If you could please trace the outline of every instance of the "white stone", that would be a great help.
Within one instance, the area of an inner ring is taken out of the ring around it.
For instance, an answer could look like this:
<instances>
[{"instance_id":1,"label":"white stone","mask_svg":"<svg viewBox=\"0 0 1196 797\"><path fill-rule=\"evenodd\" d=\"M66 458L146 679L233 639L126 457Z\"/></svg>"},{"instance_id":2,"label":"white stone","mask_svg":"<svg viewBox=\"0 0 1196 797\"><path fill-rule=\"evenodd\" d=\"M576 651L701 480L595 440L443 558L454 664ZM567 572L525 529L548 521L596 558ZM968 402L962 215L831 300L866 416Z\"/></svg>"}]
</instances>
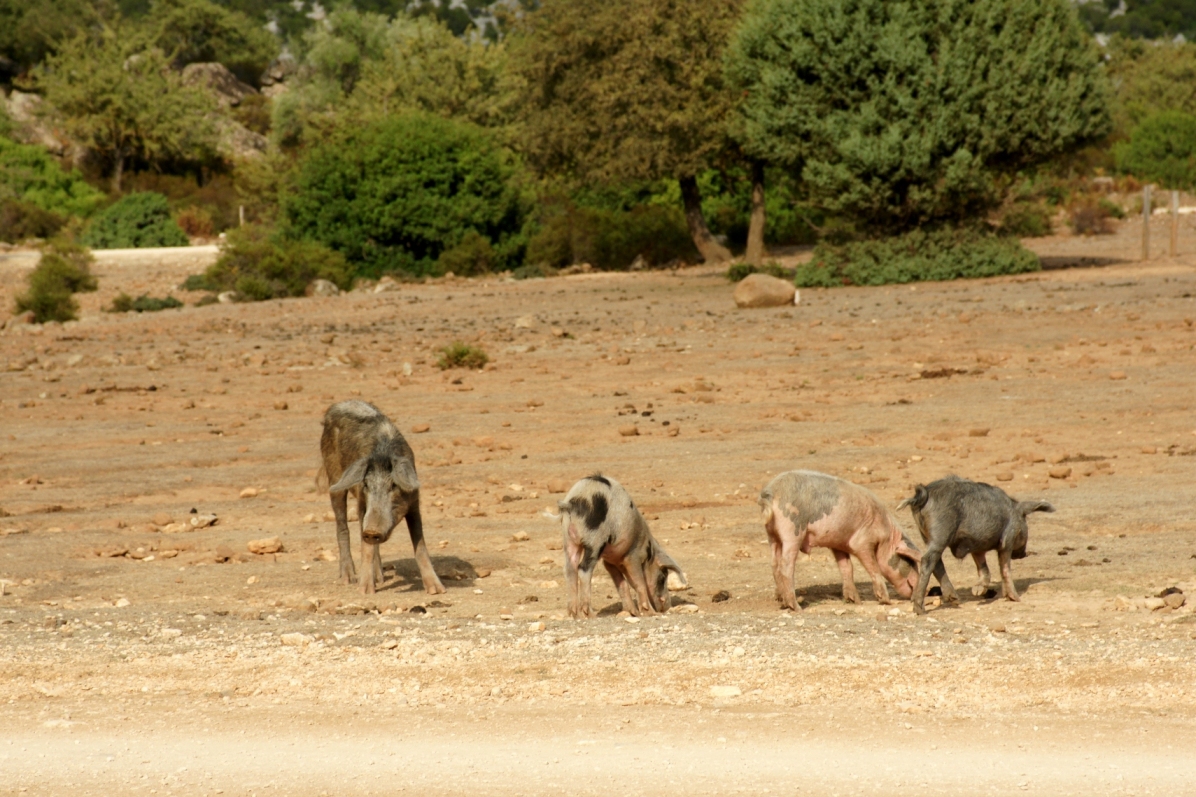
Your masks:
<instances>
[{"instance_id":1,"label":"white stone","mask_svg":"<svg viewBox=\"0 0 1196 797\"><path fill-rule=\"evenodd\" d=\"M737 697L742 694L740 687L727 685L718 685L710 687L710 695L715 698L728 698Z\"/></svg>"}]
</instances>

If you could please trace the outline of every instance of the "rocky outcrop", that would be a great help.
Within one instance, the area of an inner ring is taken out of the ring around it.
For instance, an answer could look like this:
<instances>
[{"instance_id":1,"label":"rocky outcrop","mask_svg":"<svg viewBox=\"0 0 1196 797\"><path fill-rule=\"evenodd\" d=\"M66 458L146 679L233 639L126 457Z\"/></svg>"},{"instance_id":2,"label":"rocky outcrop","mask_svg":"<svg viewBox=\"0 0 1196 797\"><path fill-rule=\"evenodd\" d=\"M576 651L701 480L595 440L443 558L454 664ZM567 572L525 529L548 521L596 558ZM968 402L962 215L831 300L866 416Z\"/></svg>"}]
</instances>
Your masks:
<instances>
[{"instance_id":1,"label":"rocky outcrop","mask_svg":"<svg viewBox=\"0 0 1196 797\"><path fill-rule=\"evenodd\" d=\"M224 108L236 107L248 96L259 93L253 87L240 81L223 64L212 62L188 64L182 71L181 76L184 85L206 88Z\"/></svg>"}]
</instances>

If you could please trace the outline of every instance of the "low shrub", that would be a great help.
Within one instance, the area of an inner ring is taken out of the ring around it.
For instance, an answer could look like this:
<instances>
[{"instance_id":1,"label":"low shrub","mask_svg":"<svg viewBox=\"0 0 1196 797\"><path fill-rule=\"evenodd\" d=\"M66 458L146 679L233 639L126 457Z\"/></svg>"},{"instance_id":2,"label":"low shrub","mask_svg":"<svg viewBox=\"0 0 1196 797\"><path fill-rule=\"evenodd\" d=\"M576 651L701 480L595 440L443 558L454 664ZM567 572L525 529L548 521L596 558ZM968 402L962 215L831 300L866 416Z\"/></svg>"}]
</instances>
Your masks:
<instances>
[{"instance_id":1,"label":"low shrub","mask_svg":"<svg viewBox=\"0 0 1196 797\"><path fill-rule=\"evenodd\" d=\"M192 205L179 210L175 217L175 221L187 236L207 238L214 235L215 227L211 212L205 208Z\"/></svg>"},{"instance_id":2,"label":"low shrub","mask_svg":"<svg viewBox=\"0 0 1196 797\"><path fill-rule=\"evenodd\" d=\"M82 237L83 243L93 248L133 248L187 246L190 241L171 216L168 202L165 196L152 192L140 192L127 195L98 214L85 231Z\"/></svg>"},{"instance_id":3,"label":"low shrub","mask_svg":"<svg viewBox=\"0 0 1196 797\"><path fill-rule=\"evenodd\" d=\"M1109 222L1109 214L1107 209L1101 202L1085 199L1074 204L1069 211L1068 223L1074 234L1081 235L1095 235L1108 234L1112 232L1112 228Z\"/></svg>"},{"instance_id":4,"label":"low shrub","mask_svg":"<svg viewBox=\"0 0 1196 797\"><path fill-rule=\"evenodd\" d=\"M58 233L67 220L57 214L49 212L32 203L14 199L5 199L0 202L0 242L16 243L33 238L49 238Z\"/></svg>"},{"instance_id":5,"label":"low shrub","mask_svg":"<svg viewBox=\"0 0 1196 797\"><path fill-rule=\"evenodd\" d=\"M544 278L557 276L559 270L544 263L527 263L512 270L511 275L514 279L519 280L535 278Z\"/></svg>"},{"instance_id":6,"label":"low shrub","mask_svg":"<svg viewBox=\"0 0 1196 797\"><path fill-rule=\"evenodd\" d=\"M488 356L482 348L470 345L460 341L455 341L449 345L441 349L441 355L437 363L438 367L442 370L454 368L481 369L489 360Z\"/></svg>"},{"instance_id":7,"label":"low shrub","mask_svg":"<svg viewBox=\"0 0 1196 797\"><path fill-rule=\"evenodd\" d=\"M1000 227L1003 234L1018 237L1042 237L1052 233L1051 214L1043 205L1036 202L1015 202L1005 210L1000 219Z\"/></svg>"},{"instance_id":8,"label":"low shrub","mask_svg":"<svg viewBox=\"0 0 1196 797\"><path fill-rule=\"evenodd\" d=\"M65 217L73 216L88 217L105 201L104 194L88 184L77 170L64 171L52 155L42 146L20 144L0 135L0 193L35 205L48 212Z\"/></svg>"},{"instance_id":9,"label":"low shrub","mask_svg":"<svg viewBox=\"0 0 1196 797\"><path fill-rule=\"evenodd\" d=\"M800 287L830 287L842 285L874 285L996 276L1036 271L1041 268L1038 258L1015 239L975 230L945 228L932 231L917 230L891 238L853 242L841 245L820 244L814 251L812 259L796 268L795 283Z\"/></svg>"},{"instance_id":10,"label":"low shrub","mask_svg":"<svg viewBox=\"0 0 1196 797\"><path fill-rule=\"evenodd\" d=\"M451 272L458 276L471 276L492 272L496 258L494 250L489 240L473 230L468 230L456 246L444 251L437 260L437 268L442 274Z\"/></svg>"},{"instance_id":11,"label":"low shrub","mask_svg":"<svg viewBox=\"0 0 1196 797\"><path fill-rule=\"evenodd\" d=\"M776 263L767 263L759 267L745 263L736 263L729 267L726 276L729 281L737 283L753 273L762 273L782 279L790 280L794 279L795 270L786 268Z\"/></svg>"},{"instance_id":12,"label":"low shrub","mask_svg":"<svg viewBox=\"0 0 1196 797\"><path fill-rule=\"evenodd\" d=\"M1126 211L1121 205L1105 197L1098 198L1097 204L1105 213L1109 218L1122 219L1126 218Z\"/></svg>"},{"instance_id":13,"label":"low shrub","mask_svg":"<svg viewBox=\"0 0 1196 797\"><path fill-rule=\"evenodd\" d=\"M122 291L118 296L113 299L112 305L109 311L115 313L140 312L156 312L162 310L183 307L183 302L169 295L163 298L156 298L143 294L135 299Z\"/></svg>"},{"instance_id":14,"label":"low shrub","mask_svg":"<svg viewBox=\"0 0 1196 797\"><path fill-rule=\"evenodd\" d=\"M659 205L643 205L627 210L600 209L568 205L556 210L543 221L541 228L528 242L526 259L528 263L541 263L555 268L585 262L601 270L627 270L639 256L650 266L658 266L679 260L695 262L699 257L690 237L682 211L675 207Z\"/></svg>"},{"instance_id":15,"label":"low shrub","mask_svg":"<svg viewBox=\"0 0 1196 797\"><path fill-rule=\"evenodd\" d=\"M16 298L16 309L18 313L33 311L34 323L45 323L51 321L63 322L75 319L79 307L72 295L77 292L89 292L97 290L97 280L89 271L93 258L86 249L64 241L53 241L43 249L38 266L28 275L28 290Z\"/></svg>"},{"instance_id":16,"label":"low shrub","mask_svg":"<svg viewBox=\"0 0 1196 797\"><path fill-rule=\"evenodd\" d=\"M220 258L200 277L192 276L183 284L188 290L236 291L240 300L251 301L303 295L308 284L317 279L327 279L343 290L349 287L352 275L344 256L317 242L288 240L279 233L257 225L247 225L228 232Z\"/></svg>"}]
</instances>

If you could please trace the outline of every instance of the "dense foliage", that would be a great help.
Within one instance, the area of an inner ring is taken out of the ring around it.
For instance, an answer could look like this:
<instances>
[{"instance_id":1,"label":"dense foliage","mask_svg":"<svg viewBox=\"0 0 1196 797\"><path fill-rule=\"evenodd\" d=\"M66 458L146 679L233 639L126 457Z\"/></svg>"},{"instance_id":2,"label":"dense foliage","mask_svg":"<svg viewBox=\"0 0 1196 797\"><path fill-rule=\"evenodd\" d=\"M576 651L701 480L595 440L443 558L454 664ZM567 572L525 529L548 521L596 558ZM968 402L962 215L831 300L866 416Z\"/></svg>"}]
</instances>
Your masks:
<instances>
[{"instance_id":1,"label":"dense foliage","mask_svg":"<svg viewBox=\"0 0 1196 797\"><path fill-rule=\"evenodd\" d=\"M877 285L918 281L984 277L1037 271L1041 267L1038 257L1020 245L1016 239L965 229L943 229L934 231L915 230L899 236L837 245L823 243L816 246L812 259L796 268L795 281L798 287L852 285Z\"/></svg>"},{"instance_id":2,"label":"dense foliage","mask_svg":"<svg viewBox=\"0 0 1196 797\"><path fill-rule=\"evenodd\" d=\"M28 277L28 288L26 292L16 297L16 312L32 311L34 323L61 322L75 319L79 307L72 294L78 292L88 292L97 290L97 281L90 271L92 257L86 249L64 241L55 240L45 247L38 264Z\"/></svg>"},{"instance_id":3,"label":"dense foliage","mask_svg":"<svg viewBox=\"0 0 1196 797\"><path fill-rule=\"evenodd\" d=\"M1106 47L1108 73L1115 88L1112 105L1115 136L1122 137L1130 135L1135 127L1146 118L1164 111L1177 110L1196 115L1196 42L1151 42L1114 37Z\"/></svg>"},{"instance_id":4,"label":"dense foliage","mask_svg":"<svg viewBox=\"0 0 1196 797\"><path fill-rule=\"evenodd\" d=\"M0 198L16 199L61 216L89 216L104 200L104 195L87 183L78 171L65 171L46 150L38 146L19 144L0 135Z\"/></svg>"},{"instance_id":5,"label":"dense foliage","mask_svg":"<svg viewBox=\"0 0 1196 797\"><path fill-rule=\"evenodd\" d=\"M1094 33L1121 34L1136 38L1159 39L1173 39L1178 36L1191 40L1196 39L1196 0L1090 0L1078 4L1080 17Z\"/></svg>"},{"instance_id":6,"label":"dense foliage","mask_svg":"<svg viewBox=\"0 0 1196 797\"><path fill-rule=\"evenodd\" d=\"M253 224L228 232L219 260L208 268L200 280L189 279L186 287L217 291L234 290L241 301L253 301L303 295L308 285L316 279L327 279L343 289L350 287L352 275L343 255L315 242L288 240L266 228Z\"/></svg>"},{"instance_id":7,"label":"dense foliage","mask_svg":"<svg viewBox=\"0 0 1196 797\"><path fill-rule=\"evenodd\" d=\"M1178 110L1164 111L1147 118L1135 128L1129 141L1119 143L1115 150L1118 167L1143 179L1157 183L1161 188L1186 190L1196 187L1196 115Z\"/></svg>"},{"instance_id":8,"label":"dense foliage","mask_svg":"<svg viewBox=\"0 0 1196 797\"><path fill-rule=\"evenodd\" d=\"M502 268L519 263L523 254L526 207L518 186L518 167L485 131L463 122L456 122L421 113L411 113L383 119L311 150L302 163L293 190L284 201L287 217L297 235L318 241L344 254L362 274L375 275L391 270L433 274L441 253L459 244L469 230L487 238L494 249L494 263Z\"/></svg>"},{"instance_id":9,"label":"dense foliage","mask_svg":"<svg viewBox=\"0 0 1196 797\"><path fill-rule=\"evenodd\" d=\"M190 241L171 216L169 205L165 197L153 192L140 192L128 195L99 213L91 222L82 236L83 244L98 249L159 247L187 246Z\"/></svg>"},{"instance_id":10,"label":"dense foliage","mask_svg":"<svg viewBox=\"0 0 1196 797\"><path fill-rule=\"evenodd\" d=\"M1023 3L1007 0L759 0L747 14L729 51L728 75L745 96L736 128L748 153L798 170L811 199L827 210L854 218L869 235L979 217L999 202L998 176L1031 167L1107 134L1110 128L1107 85L1095 49L1066 0Z\"/></svg>"},{"instance_id":11,"label":"dense foliage","mask_svg":"<svg viewBox=\"0 0 1196 797\"><path fill-rule=\"evenodd\" d=\"M688 262L696 261L698 254L688 233L683 215L677 206L639 205L628 210L588 207L566 203L550 210L539 231L529 242L526 261L558 268L575 263L586 263L603 270L627 270L639 257L647 266L657 266L680 260Z\"/></svg>"},{"instance_id":12,"label":"dense foliage","mask_svg":"<svg viewBox=\"0 0 1196 797\"><path fill-rule=\"evenodd\" d=\"M259 24L244 14L221 6L210 0L156 0L149 22L154 44L169 55L173 64L179 68L193 62L220 62L244 82L254 84L279 51L279 42Z\"/></svg>"}]
</instances>

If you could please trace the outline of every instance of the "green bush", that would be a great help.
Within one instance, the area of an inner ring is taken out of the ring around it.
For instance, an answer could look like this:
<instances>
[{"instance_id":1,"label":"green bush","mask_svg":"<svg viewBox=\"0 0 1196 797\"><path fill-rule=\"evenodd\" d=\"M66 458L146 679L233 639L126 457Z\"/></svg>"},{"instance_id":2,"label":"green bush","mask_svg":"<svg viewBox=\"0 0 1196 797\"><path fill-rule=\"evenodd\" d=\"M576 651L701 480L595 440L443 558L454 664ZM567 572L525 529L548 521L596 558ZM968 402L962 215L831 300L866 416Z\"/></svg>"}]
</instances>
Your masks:
<instances>
[{"instance_id":1,"label":"green bush","mask_svg":"<svg viewBox=\"0 0 1196 797\"><path fill-rule=\"evenodd\" d=\"M169 295L163 298L156 298L143 294L135 299L122 291L113 301L110 311L116 313L139 312L156 312L162 310L183 307L183 302Z\"/></svg>"},{"instance_id":2,"label":"green bush","mask_svg":"<svg viewBox=\"0 0 1196 797\"><path fill-rule=\"evenodd\" d=\"M236 291L240 300L253 301L303 295L307 286L315 279L327 279L343 289L349 288L352 276L344 256L317 242L288 240L275 231L256 225L247 225L228 232L220 258L199 277L192 276L183 284L187 290Z\"/></svg>"},{"instance_id":3,"label":"green bush","mask_svg":"<svg viewBox=\"0 0 1196 797\"><path fill-rule=\"evenodd\" d=\"M943 229L928 232L917 230L895 237L836 245L822 244L816 247L811 261L796 267L795 283L800 287L830 287L849 284L874 285L996 276L1037 271L1041 267L1037 256L1020 245L1016 239L965 229Z\"/></svg>"},{"instance_id":4,"label":"green bush","mask_svg":"<svg viewBox=\"0 0 1196 797\"><path fill-rule=\"evenodd\" d=\"M78 171L64 171L46 149L38 146L19 144L0 135L0 196L18 199L60 216L89 216L104 202L104 194L89 185Z\"/></svg>"},{"instance_id":5,"label":"green bush","mask_svg":"<svg viewBox=\"0 0 1196 797\"><path fill-rule=\"evenodd\" d=\"M482 348L470 345L460 341L455 341L449 345L441 349L441 355L437 363L438 367L442 370L454 368L481 369L488 361L488 356Z\"/></svg>"},{"instance_id":6,"label":"green bush","mask_svg":"<svg viewBox=\"0 0 1196 797\"><path fill-rule=\"evenodd\" d=\"M1119 142L1114 151L1118 168L1145 181L1157 182L1162 188L1184 190L1196 187L1196 115L1180 111L1164 111L1145 119L1133 132L1128 142Z\"/></svg>"},{"instance_id":7,"label":"green bush","mask_svg":"<svg viewBox=\"0 0 1196 797\"><path fill-rule=\"evenodd\" d=\"M544 263L527 263L512 270L511 275L514 279L519 280L537 278L546 278L558 275L558 270Z\"/></svg>"},{"instance_id":8,"label":"green bush","mask_svg":"<svg viewBox=\"0 0 1196 797\"><path fill-rule=\"evenodd\" d=\"M1019 237L1040 237L1050 235L1052 230L1050 213L1041 204L1033 202L1016 202L1001 215L1000 226L1003 234Z\"/></svg>"},{"instance_id":9,"label":"green bush","mask_svg":"<svg viewBox=\"0 0 1196 797\"><path fill-rule=\"evenodd\" d=\"M650 265L661 265L677 260L696 262L699 256L688 232L682 211L677 207L657 205L642 205L626 210L613 210L569 205L554 211L543 223L540 230L528 241L526 261L530 263L545 264L557 269L574 263L586 262L601 270L627 270L639 256Z\"/></svg>"},{"instance_id":10,"label":"green bush","mask_svg":"<svg viewBox=\"0 0 1196 797\"><path fill-rule=\"evenodd\" d=\"M488 239L473 230L469 230L455 247L442 252L436 263L441 274L451 272L458 276L471 276L488 273L492 270L496 259L495 252Z\"/></svg>"},{"instance_id":11,"label":"green bush","mask_svg":"<svg viewBox=\"0 0 1196 797\"><path fill-rule=\"evenodd\" d=\"M49 238L56 234L65 224L65 219L30 202L12 199L0 200L0 240L9 243L16 243L32 238Z\"/></svg>"},{"instance_id":12,"label":"green bush","mask_svg":"<svg viewBox=\"0 0 1196 797\"><path fill-rule=\"evenodd\" d=\"M77 292L89 292L97 290L97 281L90 271L90 264L94 261L87 249L62 241L53 241L43 249L39 265L29 274L27 291L16 298L16 309L18 313L33 311L35 324L53 321L62 322L75 319L79 307L72 295Z\"/></svg>"},{"instance_id":13,"label":"green bush","mask_svg":"<svg viewBox=\"0 0 1196 797\"><path fill-rule=\"evenodd\" d=\"M728 268L726 276L729 281L737 283L753 273L762 273L782 279L795 279L795 270L785 268L776 263L768 263L759 267L743 262L734 264Z\"/></svg>"},{"instance_id":14,"label":"green bush","mask_svg":"<svg viewBox=\"0 0 1196 797\"><path fill-rule=\"evenodd\" d=\"M480 127L416 112L383 119L313 148L301 164L293 189L284 199L284 211L297 233L343 253L362 276L375 276L387 271L434 272L439 255L459 244L470 230L489 240L495 251L495 267L505 268L522 261L525 203L518 186L519 170L511 158Z\"/></svg>"},{"instance_id":15,"label":"green bush","mask_svg":"<svg viewBox=\"0 0 1196 797\"><path fill-rule=\"evenodd\" d=\"M98 214L89 225L82 237L83 243L93 248L102 249L187 246L189 242L186 235L172 218L166 196L152 192L140 192L127 195Z\"/></svg>"}]
</instances>

